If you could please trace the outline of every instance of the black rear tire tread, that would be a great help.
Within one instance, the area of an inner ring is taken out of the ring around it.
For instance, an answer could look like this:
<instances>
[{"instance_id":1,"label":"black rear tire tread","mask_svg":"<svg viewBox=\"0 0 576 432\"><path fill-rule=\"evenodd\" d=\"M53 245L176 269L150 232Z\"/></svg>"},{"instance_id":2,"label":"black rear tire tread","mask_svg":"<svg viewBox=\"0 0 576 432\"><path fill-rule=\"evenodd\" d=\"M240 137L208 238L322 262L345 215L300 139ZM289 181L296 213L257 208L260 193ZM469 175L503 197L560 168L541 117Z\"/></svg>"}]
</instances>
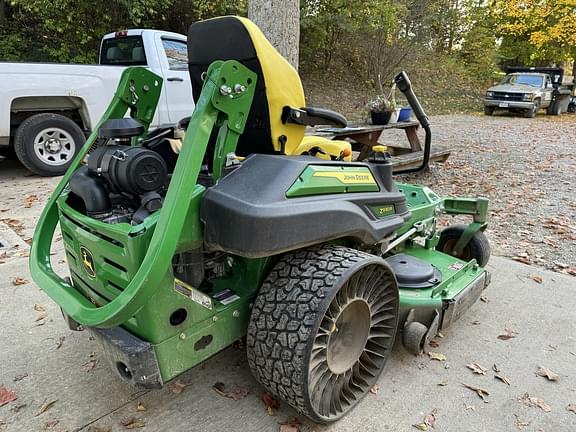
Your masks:
<instances>
[{"instance_id":1,"label":"black rear tire tread","mask_svg":"<svg viewBox=\"0 0 576 432\"><path fill-rule=\"evenodd\" d=\"M489 260L491 254L491 250L489 242L486 236L482 231L478 231L472 238L466 246L464 252L468 251L468 253L471 257L476 259L477 263L482 267L486 266ZM436 249L442 252L449 253L446 250L446 246L449 241L457 241L467 228L467 225L461 224L457 224L444 229L441 233L439 241L436 247Z\"/></svg>"},{"instance_id":2,"label":"black rear tire tread","mask_svg":"<svg viewBox=\"0 0 576 432\"><path fill-rule=\"evenodd\" d=\"M337 420L349 410L334 418L323 418L315 413L308 396L308 373L309 351L319 325L330 302L332 293L339 288L350 272L357 268L360 263L368 261L386 266L381 258L353 249L332 245L321 245L288 253L279 261L266 278L253 305L252 314L247 333L247 353L249 365L257 380L269 391L286 402L299 412L317 422L325 422ZM395 292L395 304L397 316L398 300L396 287Z\"/></svg>"},{"instance_id":3,"label":"black rear tire tread","mask_svg":"<svg viewBox=\"0 0 576 432\"><path fill-rule=\"evenodd\" d=\"M78 153L85 142L85 135L81 128L70 118L59 114L49 113L42 113L31 116L21 123L16 131L14 138L14 150L17 157L22 164L30 171L38 175L45 176L55 176L64 174L68 167L72 163L73 157L66 165L56 166L50 166L37 159L34 154L33 147L34 130L45 123L44 128L51 124L68 131L74 139L75 143L75 157Z\"/></svg>"}]
</instances>

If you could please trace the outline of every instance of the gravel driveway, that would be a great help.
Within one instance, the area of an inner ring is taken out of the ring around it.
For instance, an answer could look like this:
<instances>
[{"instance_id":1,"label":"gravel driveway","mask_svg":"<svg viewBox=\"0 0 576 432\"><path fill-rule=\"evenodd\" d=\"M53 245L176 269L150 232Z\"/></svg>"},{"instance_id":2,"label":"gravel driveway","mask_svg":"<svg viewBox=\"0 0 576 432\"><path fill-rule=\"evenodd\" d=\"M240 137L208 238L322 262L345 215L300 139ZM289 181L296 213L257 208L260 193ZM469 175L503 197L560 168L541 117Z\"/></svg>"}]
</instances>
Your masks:
<instances>
[{"instance_id":1,"label":"gravel driveway","mask_svg":"<svg viewBox=\"0 0 576 432\"><path fill-rule=\"evenodd\" d=\"M484 196L490 198L490 219L487 233L491 241L493 253L509 257L520 262L542 266L549 269L576 276L576 115L565 115L554 117L540 115L535 119L526 119L505 115L490 117L479 115L452 115L432 117L433 145L444 145L453 151L445 164L433 164L429 172L406 177L411 181L427 185L440 194L455 195ZM385 135L381 141L388 142L389 138Z\"/></svg>"}]
</instances>

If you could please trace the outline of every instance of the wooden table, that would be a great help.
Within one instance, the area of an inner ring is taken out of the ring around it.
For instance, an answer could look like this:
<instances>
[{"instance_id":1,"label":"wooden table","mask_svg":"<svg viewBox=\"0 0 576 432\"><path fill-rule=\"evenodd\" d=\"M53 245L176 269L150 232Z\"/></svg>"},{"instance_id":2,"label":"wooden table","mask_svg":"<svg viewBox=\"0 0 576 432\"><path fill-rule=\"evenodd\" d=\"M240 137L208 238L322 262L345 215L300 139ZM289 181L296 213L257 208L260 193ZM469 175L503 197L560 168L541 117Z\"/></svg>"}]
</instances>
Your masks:
<instances>
[{"instance_id":1,"label":"wooden table","mask_svg":"<svg viewBox=\"0 0 576 432\"><path fill-rule=\"evenodd\" d=\"M387 125L366 125L354 126L343 128L323 128L317 129L311 133L318 136L323 136L330 139L339 140L347 140L351 141L353 151L357 152L356 160L360 161L367 158L372 147L381 144L378 142L385 130L400 129L405 132L409 147L403 147L386 144L391 154L393 166L404 167L418 166L423 157L423 150L418 135L419 123L416 121L408 121L406 122L400 122ZM435 161L443 162L450 156L450 150L432 146L430 160Z\"/></svg>"}]
</instances>

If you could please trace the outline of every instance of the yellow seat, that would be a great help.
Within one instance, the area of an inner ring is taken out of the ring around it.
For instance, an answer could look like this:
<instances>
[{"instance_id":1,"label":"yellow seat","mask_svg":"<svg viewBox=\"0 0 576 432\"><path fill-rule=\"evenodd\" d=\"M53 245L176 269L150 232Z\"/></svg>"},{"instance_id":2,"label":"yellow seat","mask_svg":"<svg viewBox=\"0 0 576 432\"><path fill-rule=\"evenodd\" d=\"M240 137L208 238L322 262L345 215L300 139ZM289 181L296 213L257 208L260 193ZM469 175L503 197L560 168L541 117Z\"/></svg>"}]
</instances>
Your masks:
<instances>
[{"instance_id":1,"label":"yellow seat","mask_svg":"<svg viewBox=\"0 0 576 432\"><path fill-rule=\"evenodd\" d=\"M228 16L201 21L191 25L188 36L188 53L189 69L195 102L199 97L202 86L202 76L212 62L218 60L236 60L256 73L258 77L255 93L244 134L240 137L236 151L239 156L246 156L252 153L297 155L313 153L320 158L334 160L339 159L350 160L351 154L350 142L342 141L332 141L321 137L305 136L306 125L318 124L345 125L345 118L337 113L330 113L326 117L326 110L306 108L303 88L299 75L289 62L282 57L253 22L245 18L233 16Z\"/></svg>"}]
</instances>

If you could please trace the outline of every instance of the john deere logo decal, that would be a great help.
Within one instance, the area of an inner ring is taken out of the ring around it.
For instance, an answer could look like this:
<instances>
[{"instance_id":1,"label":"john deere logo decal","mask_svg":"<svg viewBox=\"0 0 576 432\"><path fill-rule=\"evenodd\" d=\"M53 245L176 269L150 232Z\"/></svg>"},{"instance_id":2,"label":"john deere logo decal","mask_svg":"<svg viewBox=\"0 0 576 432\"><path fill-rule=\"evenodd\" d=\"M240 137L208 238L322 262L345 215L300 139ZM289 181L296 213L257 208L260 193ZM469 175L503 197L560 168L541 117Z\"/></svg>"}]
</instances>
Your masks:
<instances>
[{"instance_id":1,"label":"john deere logo decal","mask_svg":"<svg viewBox=\"0 0 576 432\"><path fill-rule=\"evenodd\" d=\"M93 278L96 276L95 270L95 266L93 257L90 251L84 247L82 246L81 245L80 250L82 265L85 271L88 275L89 276Z\"/></svg>"}]
</instances>

